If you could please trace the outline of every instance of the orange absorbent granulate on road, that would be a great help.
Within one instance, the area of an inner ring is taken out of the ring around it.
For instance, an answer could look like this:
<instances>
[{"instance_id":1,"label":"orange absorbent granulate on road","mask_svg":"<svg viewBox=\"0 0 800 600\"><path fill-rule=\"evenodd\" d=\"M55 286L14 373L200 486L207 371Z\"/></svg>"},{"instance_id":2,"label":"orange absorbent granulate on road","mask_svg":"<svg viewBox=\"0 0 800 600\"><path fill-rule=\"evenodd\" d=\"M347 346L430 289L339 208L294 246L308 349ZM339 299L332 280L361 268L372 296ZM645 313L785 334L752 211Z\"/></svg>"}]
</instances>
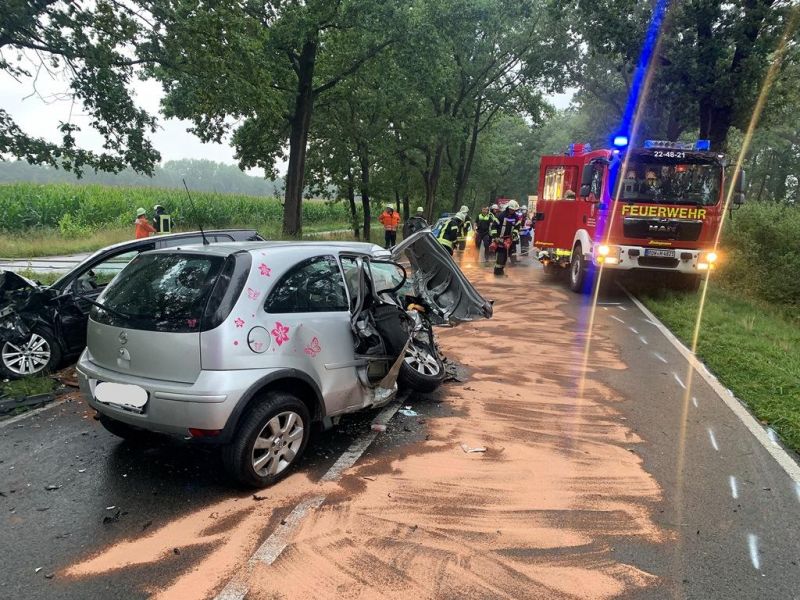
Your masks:
<instances>
[{"instance_id":1,"label":"orange absorbent granulate on road","mask_svg":"<svg viewBox=\"0 0 800 600\"><path fill-rule=\"evenodd\" d=\"M532 272L520 269L502 282L482 291L496 298L495 319L440 333L444 353L473 371L469 383L446 385L441 398L452 410L452 416L428 420L430 439L394 458L363 462L341 481L342 490L306 521L290 546L273 565L257 567L251 578L249 598L512 598L608 598L655 582L657 578L614 558L615 536L657 542L664 537L649 515L661 497L659 487L629 448L640 440L623 423L613 407L614 393L592 381L590 372L583 400L575 397L578 378L568 365L581 363L584 338L574 333L577 325L560 315L561 292L549 290L536 293L536 301L519 302L521 278ZM612 346L596 340L590 356L593 367L622 368ZM461 445L487 448L486 452L465 453Z\"/></svg>"},{"instance_id":2,"label":"orange absorbent granulate on road","mask_svg":"<svg viewBox=\"0 0 800 600\"><path fill-rule=\"evenodd\" d=\"M437 598L609 598L656 583L658 578L616 558L613 545L620 539L660 542L667 536L650 519L661 490L631 448L640 441L615 410L615 393L587 375L583 398L576 398L584 348L580 325L568 319L559 309L567 297L556 289L530 290L531 269L517 268L498 284L482 269L467 269L485 295L496 299L494 319L439 332L443 352L472 371L467 384L450 383L424 401L442 402L446 415L426 420L427 440L403 444L364 456L338 483L317 484L299 472L265 493L267 500L254 503L250 497L231 498L134 539L124 541L68 569L65 575L80 577L112 573L120 569L174 559L172 548L201 547L200 557L191 565L176 562L176 578L166 589L148 590L161 600L211 597L245 564L259 543L300 499L322 494L328 499L307 517L274 564L256 566L247 579L248 599ZM624 369L613 346L599 337L593 341L589 363L593 369ZM464 448L485 448L486 452L466 452Z\"/></svg>"}]
</instances>

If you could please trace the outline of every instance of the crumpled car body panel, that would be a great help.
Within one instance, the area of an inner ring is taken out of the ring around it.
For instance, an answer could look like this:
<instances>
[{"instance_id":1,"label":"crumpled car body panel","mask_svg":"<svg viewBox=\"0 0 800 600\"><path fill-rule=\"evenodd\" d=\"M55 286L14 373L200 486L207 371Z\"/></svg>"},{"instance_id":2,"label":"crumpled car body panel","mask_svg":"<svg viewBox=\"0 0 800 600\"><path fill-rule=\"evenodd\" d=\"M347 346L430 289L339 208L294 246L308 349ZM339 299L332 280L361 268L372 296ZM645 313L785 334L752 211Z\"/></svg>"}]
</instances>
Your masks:
<instances>
[{"instance_id":1,"label":"crumpled car body panel","mask_svg":"<svg viewBox=\"0 0 800 600\"><path fill-rule=\"evenodd\" d=\"M439 324L457 325L458 323L491 318L493 311L492 303L484 298L473 286L449 254L427 229L412 235L393 248L391 252L393 260L403 263L406 258L410 266L409 277L413 286L415 294L422 298L433 310Z\"/></svg>"}]
</instances>

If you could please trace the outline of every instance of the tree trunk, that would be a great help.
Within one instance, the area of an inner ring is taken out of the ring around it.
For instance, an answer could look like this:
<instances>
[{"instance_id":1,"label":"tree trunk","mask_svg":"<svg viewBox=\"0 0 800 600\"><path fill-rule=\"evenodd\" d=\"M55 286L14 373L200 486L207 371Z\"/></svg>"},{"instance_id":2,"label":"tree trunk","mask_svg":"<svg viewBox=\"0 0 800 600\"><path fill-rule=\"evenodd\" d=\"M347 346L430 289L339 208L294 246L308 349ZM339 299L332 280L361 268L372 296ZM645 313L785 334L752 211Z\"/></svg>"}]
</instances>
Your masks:
<instances>
[{"instance_id":1,"label":"tree trunk","mask_svg":"<svg viewBox=\"0 0 800 600\"><path fill-rule=\"evenodd\" d=\"M355 200L355 189L352 171L348 173L347 182L347 194L351 215L351 224L353 228L355 238L360 240L360 230Z\"/></svg>"},{"instance_id":2,"label":"tree trunk","mask_svg":"<svg viewBox=\"0 0 800 600\"><path fill-rule=\"evenodd\" d=\"M428 169L422 173L424 187L426 196L425 200L426 218L430 224L433 222L433 215L437 190L442 168L442 157L444 148L444 144L440 142L434 153L434 158Z\"/></svg>"},{"instance_id":3,"label":"tree trunk","mask_svg":"<svg viewBox=\"0 0 800 600\"><path fill-rule=\"evenodd\" d=\"M305 41L297 62L298 78L294 110L290 119L289 159L285 183L285 194L283 228L283 234L288 237L300 237L302 233L302 200L304 184L304 176L307 142L313 108L313 80L317 48L316 41Z\"/></svg>"},{"instance_id":4,"label":"tree trunk","mask_svg":"<svg viewBox=\"0 0 800 600\"><path fill-rule=\"evenodd\" d=\"M404 220L407 221L410 217L410 205L408 192L403 195L403 210Z\"/></svg>"},{"instance_id":5,"label":"tree trunk","mask_svg":"<svg viewBox=\"0 0 800 600\"><path fill-rule=\"evenodd\" d=\"M402 214L401 211L401 201L399 191L395 189L394 194L395 194L395 198L396 210L398 214Z\"/></svg>"},{"instance_id":6,"label":"tree trunk","mask_svg":"<svg viewBox=\"0 0 800 600\"><path fill-rule=\"evenodd\" d=\"M471 172L471 168L476 150L477 142L480 129L480 125L481 107L482 103L480 99L476 106L470 133L469 146L466 145L466 141L462 143L459 156L459 164L456 179L456 186L453 206L453 210L457 211L464 202L464 198Z\"/></svg>"},{"instance_id":7,"label":"tree trunk","mask_svg":"<svg viewBox=\"0 0 800 600\"><path fill-rule=\"evenodd\" d=\"M370 172L368 156L365 148L359 147L360 153L359 159L361 170L360 188L363 211L363 223L364 241L369 242L371 239L371 225L370 194L369 186L370 178Z\"/></svg>"}]
</instances>

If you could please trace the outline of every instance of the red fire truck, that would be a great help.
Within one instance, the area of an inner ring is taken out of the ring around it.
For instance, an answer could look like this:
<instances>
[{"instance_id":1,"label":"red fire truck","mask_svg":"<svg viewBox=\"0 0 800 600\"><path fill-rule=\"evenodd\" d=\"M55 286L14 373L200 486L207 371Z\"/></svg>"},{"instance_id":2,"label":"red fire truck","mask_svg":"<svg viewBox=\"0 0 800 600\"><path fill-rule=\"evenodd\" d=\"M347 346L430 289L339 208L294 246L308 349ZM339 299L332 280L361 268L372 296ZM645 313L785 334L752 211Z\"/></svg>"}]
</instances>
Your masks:
<instances>
[{"instance_id":1,"label":"red fire truck","mask_svg":"<svg viewBox=\"0 0 800 600\"><path fill-rule=\"evenodd\" d=\"M679 281L688 289L697 289L702 276L715 266L718 259L714 246L724 209L724 193L726 186L726 163L724 155L712 152L706 140L690 143L647 140L641 148L628 148L625 136L616 136L613 149L592 150L587 144L572 144L564 155L541 157L534 245L546 272L569 268L571 290L583 293L591 289L592 273L602 265L615 272L641 270L661 272L664 280ZM732 200L735 207L744 201L744 174L740 172Z\"/></svg>"}]
</instances>

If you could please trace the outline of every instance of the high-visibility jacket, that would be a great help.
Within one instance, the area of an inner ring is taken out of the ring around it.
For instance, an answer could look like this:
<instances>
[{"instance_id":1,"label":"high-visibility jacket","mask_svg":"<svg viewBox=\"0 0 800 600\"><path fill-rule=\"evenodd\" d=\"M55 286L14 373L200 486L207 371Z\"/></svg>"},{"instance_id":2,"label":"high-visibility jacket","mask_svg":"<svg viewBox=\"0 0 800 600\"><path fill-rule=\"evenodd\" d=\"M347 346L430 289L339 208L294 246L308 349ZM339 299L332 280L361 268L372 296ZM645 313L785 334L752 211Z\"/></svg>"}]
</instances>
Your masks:
<instances>
[{"instance_id":1,"label":"high-visibility jacket","mask_svg":"<svg viewBox=\"0 0 800 600\"><path fill-rule=\"evenodd\" d=\"M481 237L483 237L489 233L493 221L496 221L496 217L491 213L483 214L482 213L477 215L476 222L476 228L477 234Z\"/></svg>"},{"instance_id":2,"label":"high-visibility jacket","mask_svg":"<svg viewBox=\"0 0 800 600\"><path fill-rule=\"evenodd\" d=\"M384 230L389 231L396 231L400 223L400 216L398 212L394 210L391 214L387 211L384 211L379 217L379 222L384 226Z\"/></svg>"},{"instance_id":3,"label":"high-visibility jacket","mask_svg":"<svg viewBox=\"0 0 800 600\"><path fill-rule=\"evenodd\" d=\"M519 238L519 231L521 224L521 218L515 213L508 214L508 211L502 211L497 222L492 224L492 233L493 237L501 237L512 236L513 240Z\"/></svg>"},{"instance_id":4,"label":"high-visibility jacket","mask_svg":"<svg viewBox=\"0 0 800 600\"><path fill-rule=\"evenodd\" d=\"M164 213L159 213L154 217L153 221L153 225L157 233L164 234L171 233L172 224L171 215Z\"/></svg>"},{"instance_id":5,"label":"high-visibility jacket","mask_svg":"<svg viewBox=\"0 0 800 600\"><path fill-rule=\"evenodd\" d=\"M143 215L135 220L135 238L138 239L149 237L150 234L156 232L155 228L150 224L146 216Z\"/></svg>"},{"instance_id":6,"label":"high-visibility jacket","mask_svg":"<svg viewBox=\"0 0 800 600\"><path fill-rule=\"evenodd\" d=\"M454 243L459 239L461 232L462 224L461 220L454 217L451 217L443 224L437 238L440 243L444 246L451 249L454 247Z\"/></svg>"}]
</instances>

